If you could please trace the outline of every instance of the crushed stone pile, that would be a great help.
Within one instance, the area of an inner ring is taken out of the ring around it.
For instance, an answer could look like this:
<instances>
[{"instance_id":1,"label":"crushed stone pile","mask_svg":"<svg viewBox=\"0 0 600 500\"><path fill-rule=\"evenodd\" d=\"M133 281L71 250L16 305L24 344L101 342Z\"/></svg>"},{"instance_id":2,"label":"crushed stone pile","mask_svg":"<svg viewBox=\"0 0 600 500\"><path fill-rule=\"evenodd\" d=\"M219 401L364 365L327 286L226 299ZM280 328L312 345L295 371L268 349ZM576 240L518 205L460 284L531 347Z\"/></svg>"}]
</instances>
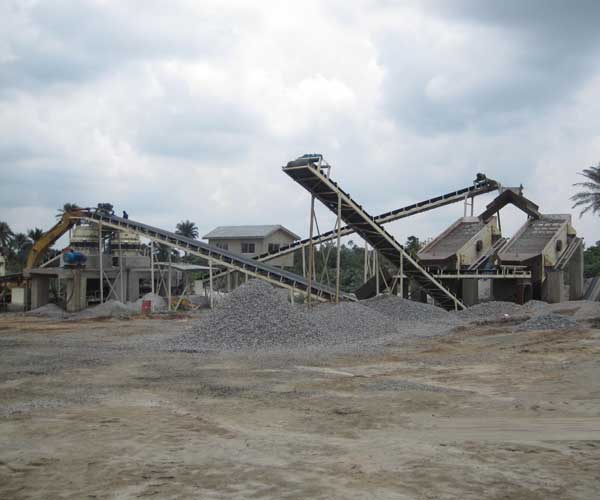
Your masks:
<instances>
[{"instance_id":1,"label":"crushed stone pile","mask_svg":"<svg viewBox=\"0 0 600 500\"><path fill-rule=\"evenodd\" d=\"M515 332L542 330L555 330L577 328L578 324L575 319L562 315L554 313L550 313L548 314L542 314L534 317L518 325L514 329Z\"/></svg>"},{"instance_id":2,"label":"crushed stone pile","mask_svg":"<svg viewBox=\"0 0 600 500\"><path fill-rule=\"evenodd\" d=\"M57 319L64 319L70 315L56 304L50 303L45 305L27 312L25 314L29 316L34 316L50 318Z\"/></svg>"},{"instance_id":3,"label":"crushed stone pile","mask_svg":"<svg viewBox=\"0 0 600 500\"><path fill-rule=\"evenodd\" d=\"M350 343L397 333L397 323L387 316L374 309L355 302L342 302L338 304L323 304L306 313L315 322L320 333L320 338L329 343Z\"/></svg>"},{"instance_id":4,"label":"crushed stone pile","mask_svg":"<svg viewBox=\"0 0 600 500\"><path fill-rule=\"evenodd\" d=\"M202 316L187 333L177 339L175 348L184 350L209 349L241 350L251 348L261 348L293 344L297 345L316 340L319 335L318 328L303 311L301 307L295 307L288 302L286 296L267 283L259 280L250 280L229 294L210 312Z\"/></svg>"},{"instance_id":5,"label":"crushed stone pile","mask_svg":"<svg viewBox=\"0 0 600 500\"><path fill-rule=\"evenodd\" d=\"M361 302L364 305L398 321L417 321L444 320L449 318L449 313L445 310L434 305L414 301L395 296L381 295Z\"/></svg>"},{"instance_id":6,"label":"crushed stone pile","mask_svg":"<svg viewBox=\"0 0 600 500\"><path fill-rule=\"evenodd\" d=\"M116 300L109 300L96 306L85 309L70 316L73 319L86 319L110 317L119 318L125 318L130 316L133 314L131 307Z\"/></svg>"},{"instance_id":7,"label":"crushed stone pile","mask_svg":"<svg viewBox=\"0 0 600 500\"><path fill-rule=\"evenodd\" d=\"M458 317L467 321L492 321L507 318L516 318L531 314L531 310L524 306L512 302L498 301L490 301L477 304L455 313Z\"/></svg>"},{"instance_id":8,"label":"crushed stone pile","mask_svg":"<svg viewBox=\"0 0 600 500\"><path fill-rule=\"evenodd\" d=\"M377 297L363 301L364 305L377 311L395 321L399 333L405 337L420 337L424 338L447 334L456 327L464 324L463 319L435 305L414 301L395 296L388 296L382 295Z\"/></svg>"},{"instance_id":9,"label":"crushed stone pile","mask_svg":"<svg viewBox=\"0 0 600 500\"><path fill-rule=\"evenodd\" d=\"M532 311L540 311L544 309L548 306L548 303L544 301L536 300L530 300L524 304L523 308L525 308Z\"/></svg>"},{"instance_id":10,"label":"crushed stone pile","mask_svg":"<svg viewBox=\"0 0 600 500\"><path fill-rule=\"evenodd\" d=\"M211 311L200 316L185 333L170 341L173 349L189 352L198 352L214 350L261 350L302 347L319 348L327 346L352 349L369 344L376 345L399 337L414 336L427 337L446 333L463 322L440 308L395 297L383 297L359 303L353 302L343 302L339 304L321 304L309 309L302 305L292 305L289 300L288 293L259 280L251 280L229 294Z\"/></svg>"}]
</instances>

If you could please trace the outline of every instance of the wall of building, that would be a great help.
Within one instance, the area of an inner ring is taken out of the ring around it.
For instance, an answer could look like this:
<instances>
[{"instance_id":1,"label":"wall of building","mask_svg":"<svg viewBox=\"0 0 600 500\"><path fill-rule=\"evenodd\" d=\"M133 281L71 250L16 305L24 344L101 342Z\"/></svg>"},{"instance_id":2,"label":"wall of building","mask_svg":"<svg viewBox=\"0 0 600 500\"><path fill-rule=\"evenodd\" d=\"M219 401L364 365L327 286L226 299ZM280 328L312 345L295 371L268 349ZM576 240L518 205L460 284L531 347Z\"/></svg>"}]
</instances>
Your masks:
<instances>
[{"instance_id":1,"label":"wall of building","mask_svg":"<svg viewBox=\"0 0 600 500\"><path fill-rule=\"evenodd\" d=\"M281 246L287 245L294 241L292 237L284 231L278 230L267 237L263 239L254 238L236 239L208 239L209 245L220 246L227 245L227 250L234 253L242 255L246 257L253 258L268 251L269 244L278 244ZM284 267L293 267L293 253L285 256L269 261L269 264ZM256 250L252 253L242 253L242 243L254 243Z\"/></svg>"},{"instance_id":2,"label":"wall of building","mask_svg":"<svg viewBox=\"0 0 600 500\"><path fill-rule=\"evenodd\" d=\"M6 274L6 261L4 256L0 255L0 276L5 276Z\"/></svg>"}]
</instances>

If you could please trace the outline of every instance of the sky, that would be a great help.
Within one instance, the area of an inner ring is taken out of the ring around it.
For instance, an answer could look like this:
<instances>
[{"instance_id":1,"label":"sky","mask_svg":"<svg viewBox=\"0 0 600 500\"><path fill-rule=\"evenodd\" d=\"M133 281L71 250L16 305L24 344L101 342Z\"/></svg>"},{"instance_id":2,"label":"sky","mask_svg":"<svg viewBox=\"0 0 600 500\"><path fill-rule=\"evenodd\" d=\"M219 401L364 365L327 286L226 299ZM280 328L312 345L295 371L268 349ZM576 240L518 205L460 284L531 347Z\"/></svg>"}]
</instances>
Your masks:
<instances>
[{"instance_id":1,"label":"sky","mask_svg":"<svg viewBox=\"0 0 600 500\"><path fill-rule=\"evenodd\" d=\"M219 225L282 224L304 237L308 234L309 194L280 171L282 165L306 152L320 152L332 166L332 177L372 215L465 187L481 172L507 186L524 185L524 194L540 206L542 213L572 213L574 226L590 245L600 239L598 216L579 217L571 208L579 171L600 162L600 4L597 0L412 1L358 0L287 1L137 0L1 0L0 9L0 217L16 231L53 225L57 209L67 202L89 207L107 201L137 220L169 230L183 218L196 222L202 235ZM388 228L402 242L409 235L432 238L464 214L459 204L392 223ZM525 222L525 215L510 207L502 212L503 235L510 236ZM334 218L323 207L317 211L322 230L332 229ZM494 195L485 195L475 200L475 213L481 212Z\"/></svg>"}]
</instances>

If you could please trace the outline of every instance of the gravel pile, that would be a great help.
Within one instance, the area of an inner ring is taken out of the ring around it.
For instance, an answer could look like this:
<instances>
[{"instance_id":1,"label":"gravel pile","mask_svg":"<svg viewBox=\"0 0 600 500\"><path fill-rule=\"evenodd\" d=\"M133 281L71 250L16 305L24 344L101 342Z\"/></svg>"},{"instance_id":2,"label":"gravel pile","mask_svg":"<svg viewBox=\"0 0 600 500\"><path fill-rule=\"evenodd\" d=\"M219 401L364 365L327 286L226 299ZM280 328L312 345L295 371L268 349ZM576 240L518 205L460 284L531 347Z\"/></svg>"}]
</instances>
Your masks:
<instances>
[{"instance_id":1,"label":"gravel pile","mask_svg":"<svg viewBox=\"0 0 600 500\"><path fill-rule=\"evenodd\" d=\"M443 320L449 318L449 313L445 310L434 305L414 301L395 296L380 295L374 298L363 301L362 304L383 314L398 321L418 321Z\"/></svg>"},{"instance_id":2,"label":"gravel pile","mask_svg":"<svg viewBox=\"0 0 600 500\"><path fill-rule=\"evenodd\" d=\"M62 319L67 318L69 314L61 308L55 304L50 303L40 307L32 310L25 313L26 315L31 316L45 317L55 319Z\"/></svg>"},{"instance_id":3,"label":"gravel pile","mask_svg":"<svg viewBox=\"0 0 600 500\"><path fill-rule=\"evenodd\" d=\"M259 280L251 280L232 292L211 311L200 316L187 332L170 342L173 349L188 352L201 352L215 350L262 350L303 347L319 348L328 347L355 349L359 346L380 345L386 341L408 336L428 337L446 333L464 321L438 307L395 297L381 297L360 303L352 302L343 302L337 305L321 304L309 310L301 305L293 305L289 302L288 293Z\"/></svg>"},{"instance_id":4,"label":"gravel pile","mask_svg":"<svg viewBox=\"0 0 600 500\"><path fill-rule=\"evenodd\" d=\"M374 309L356 302L342 302L338 305L328 304L321 305L306 313L316 324L320 333L319 337L321 341L334 344L351 343L363 340L398 333L398 326L396 321Z\"/></svg>"},{"instance_id":5,"label":"gravel pile","mask_svg":"<svg viewBox=\"0 0 600 500\"><path fill-rule=\"evenodd\" d=\"M298 345L316 341L320 333L308 315L299 307L292 306L287 300L286 296L267 283L259 280L250 280L232 292L217 305L214 310L201 317L187 333L175 340L177 350L197 350L212 349L241 350L251 348L261 348L286 345Z\"/></svg>"},{"instance_id":6,"label":"gravel pile","mask_svg":"<svg viewBox=\"0 0 600 500\"><path fill-rule=\"evenodd\" d=\"M455 313L457 317L467 321L474 321L483 320L490 321L513 317L517 318L532 313L528 308L512 302L498 301L489 301L474 305L464 310L459 311Z\"/></svg>"},{"instance_id":7,"label":"gravel pile","mask_svg":"<svg viewBox=\"0 0 600 500\"><path fill-rule=\"evenodd\" d=\"M116 300L110 300L96 306L88 308L71 315L71 319L87 319L108 317L123 318L131 316L133 312L131 307Z\"/></svg>"},{"instance_id":8,"label":"gravel pile","mask_svg":"<svg viewBox=\"0 0 600 500\"><path fill-rule=\"evenodd\" d=\"M520 324L513 329L517 332L541 330L555 330L577 328L578 326L577 321L569 317L554 313L550 313L548 314L542 314L534 317Z\"/></svg>"},{"instance_id":9,"label":"gravel pile","mask_svg":"<svg viewBox=\"0 0 600 500\"><path fill-rule=\"evenodd\" d=\"M533 311L540 311L544 309L548 306L548 303L544 301L536 300L531 300L527 302L526 302L523 307Z\"/></svg>"}]
</instances>

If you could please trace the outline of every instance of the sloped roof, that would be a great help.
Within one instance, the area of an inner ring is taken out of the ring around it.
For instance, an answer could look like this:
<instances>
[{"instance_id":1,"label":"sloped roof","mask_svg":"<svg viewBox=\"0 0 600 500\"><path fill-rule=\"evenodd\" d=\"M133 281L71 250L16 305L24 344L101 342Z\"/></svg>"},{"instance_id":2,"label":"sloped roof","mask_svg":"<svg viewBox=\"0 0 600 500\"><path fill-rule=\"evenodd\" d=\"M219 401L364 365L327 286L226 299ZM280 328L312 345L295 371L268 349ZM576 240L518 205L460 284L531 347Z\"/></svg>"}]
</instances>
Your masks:
<instances>
[{"instance_id":1,"label":"sloped roof","mask_svg":"<svg viewBox=\"0 0 600 500\"><path fill-rule=\"evenodd\" d=\"M220 226L211 231L203 236L203 239L237 239L252 238L261 239L265 238L279 230L286 232L291 237L295 240L301 239L300 237L283 226L281 225L242 225L240 226Z\"/></svg>"}]
</instances>

